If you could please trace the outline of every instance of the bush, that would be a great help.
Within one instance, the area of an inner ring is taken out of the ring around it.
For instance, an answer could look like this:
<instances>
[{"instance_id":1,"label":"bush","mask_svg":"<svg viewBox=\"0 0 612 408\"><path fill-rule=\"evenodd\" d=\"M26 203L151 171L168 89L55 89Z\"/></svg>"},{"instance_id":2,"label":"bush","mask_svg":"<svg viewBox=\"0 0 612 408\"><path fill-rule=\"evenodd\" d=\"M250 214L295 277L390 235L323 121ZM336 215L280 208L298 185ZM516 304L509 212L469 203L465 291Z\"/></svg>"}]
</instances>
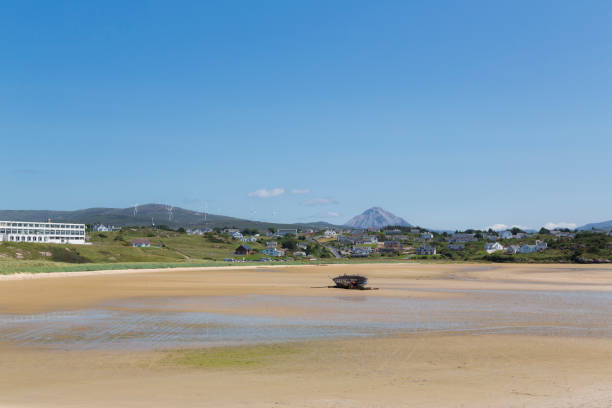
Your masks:
<instances>
[{"instance_id":1,"label":"bush","mask_svg":"<svg viewBox=\"0 0 612 408\"><path fill-rule=\"evenodd\" d=\"M52 255L50 259L57 262L74 263L90 263L91 260L79 254L78 251L71 249L67 247L55 247L50 250Z\"/></svg>"}]
</instances>

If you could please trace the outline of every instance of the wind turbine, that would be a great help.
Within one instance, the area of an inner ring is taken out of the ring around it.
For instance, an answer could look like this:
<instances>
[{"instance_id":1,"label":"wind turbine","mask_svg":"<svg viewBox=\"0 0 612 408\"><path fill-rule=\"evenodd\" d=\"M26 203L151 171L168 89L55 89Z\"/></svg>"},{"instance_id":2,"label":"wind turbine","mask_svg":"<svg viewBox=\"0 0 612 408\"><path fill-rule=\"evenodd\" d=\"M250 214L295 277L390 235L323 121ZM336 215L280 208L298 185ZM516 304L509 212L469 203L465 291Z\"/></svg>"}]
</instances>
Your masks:
<instances>
[{"instance_id":1,"label":"wind turbine","mask_svg":"<svg viewBox=\"0 0 612 408\"><path fill-rule=\"evenodd\" d=\"M170 205L166 205L166 208L168 212L168 221L172 221L173 215L174 207Z\"/></svg>"},{"instance_id":2,"label":"wind turbine","mask_svg":"<svg viewBox=\"0 0 612 408\"><path fill-rule=\"evenodd\" d=\"M138 204L133 204L133 215L135 218L138 212Z\"/></svg>"}]
</instances>

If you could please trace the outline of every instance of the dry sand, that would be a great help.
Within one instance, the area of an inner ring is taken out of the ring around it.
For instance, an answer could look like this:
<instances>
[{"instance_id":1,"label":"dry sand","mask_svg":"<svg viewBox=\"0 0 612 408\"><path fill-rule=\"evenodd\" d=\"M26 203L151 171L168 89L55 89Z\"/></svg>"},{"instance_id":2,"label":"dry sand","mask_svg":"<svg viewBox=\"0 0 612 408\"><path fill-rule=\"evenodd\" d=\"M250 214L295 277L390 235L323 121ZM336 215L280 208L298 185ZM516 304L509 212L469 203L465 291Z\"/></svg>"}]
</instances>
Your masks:
<instances>
[{"instance_id":1,"label":"dry sand","mask_svg":"<svg viewBox=\"0 0 612 408\"><path fill-rule=\"evenodd\" d=\"M296 343L292 351L253 366L185 367L167 362L173 351L154 349L77 349L70 347L48 347L43 344L20 345L8 340L10 333L0 325L0 404L0 406L23 407L58 406L203 407L612 407L612 338L596 330L610 328L607 294L612 292L612 268L603 266L543 265L482 265L371 264L300 267L215 269L69 274L62 278L6 279L0 281L0 314L15 316L93 308L113 304L121 310L121 301L197 298L203 302L183 306L198 311L259 316L301 316L309 314L321 317L334 312L334 304L322 300L361 301L364 297L383 301L423 299L440 308L435 318L468 318L472 324L506 318L516 312L516 326L510 334L494 331L427 330L366 337L310 340ZM330 276L346 272L366 273L378 291L358 292L327 289ZM463 310L446 310L439 300L458 299ZM253 299L288 299L281 307L271 307L276 303L235 301ZM534 301L533 314L527 303L545 293L554 294L544 300L549 309ZM481 306L490 302L506 310L487 312ZM321 306L307 308L304 298L311 298ZM564 329L568 325L579 329L578 334ZM385 317L375 313L371 315L384 321ZM293 307L290 299L301 299ZM575 300L563 304L566 296ZM468 310L471 304L479 311ZM529 331L534 327L546 330Z\"/></svg>"}]
</instances>

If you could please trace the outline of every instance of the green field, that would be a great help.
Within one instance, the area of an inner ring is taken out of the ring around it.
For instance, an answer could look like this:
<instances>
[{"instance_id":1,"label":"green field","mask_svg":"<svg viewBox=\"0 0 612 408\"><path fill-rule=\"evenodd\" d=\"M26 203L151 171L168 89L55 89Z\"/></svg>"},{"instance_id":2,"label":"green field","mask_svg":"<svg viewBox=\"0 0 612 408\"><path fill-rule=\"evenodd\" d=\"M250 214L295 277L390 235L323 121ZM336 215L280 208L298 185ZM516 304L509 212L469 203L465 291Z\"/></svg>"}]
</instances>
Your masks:
<instances>
[{"instance_id":1,"label":"green field","mask_svg":"<svg viewBox=\"0 0 612 408\"><path fill-rule=\"evenodd\" d=\"M437 234L431 244L439 250L437 256L417 256L405 251L395 254L375 254L369 258L343 259L333 258L328 250L315 242L290 238L277 239L261 237L257 242L247 243L256 252L247 256L234 255L235 249L243 243L224 234L212 233L203 236L191 235L176 231L134 227L123 229L119 232L88 233L89 245L69 245L5 242L0 242L0 274L9 274L21 272L38 273L69 271L82 271L124 269L142 269L236 265L232 262L224 262L229 258L241 261L258 261L265 256L259 252L266 247L266 241L273 240L293 250L297 241L309 245L309 259L284 257L283 261L287 264L327 263L408 262L506 262L535 263L607 261L612 258L612 236L587 232L578 233L575 239L553 237L546 234L539 234L524 240L505 240L499 241L505 246L524 243L534 243L537 238L548 242L549 248L539 253L509 255L502 252L487 254L483 248L485 241L466 243L464 251L450 251L444 236ZM150 239L151 248L134 248L131 243L134 238ZM419 242L406 242L404 248L417 247ZM273 259L262 264L279 264L280 259ZM330 242L325 245L342 246L337 242ZM261 265L253 262L245 264Z\"/></svg>"}]
</instances>

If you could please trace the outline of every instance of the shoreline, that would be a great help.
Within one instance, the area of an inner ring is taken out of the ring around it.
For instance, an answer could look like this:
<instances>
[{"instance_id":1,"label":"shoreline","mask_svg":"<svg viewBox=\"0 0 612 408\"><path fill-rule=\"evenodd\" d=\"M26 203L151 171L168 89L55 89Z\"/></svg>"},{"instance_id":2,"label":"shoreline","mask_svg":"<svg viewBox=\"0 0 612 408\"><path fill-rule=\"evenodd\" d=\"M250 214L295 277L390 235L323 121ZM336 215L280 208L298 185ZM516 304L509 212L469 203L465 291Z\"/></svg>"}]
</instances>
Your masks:
<instances>
[{"instance_id":1,"label":"shoreline","mask_svg":"<svg viewBox=\"0 0 612 408\"><path fill-rule=\"evenodd\" d=\"M291 264L271 265L267 264L257 265L230 265L208 266L178 267L145 268L105 269L85 271L32 272L22 272L0 275L0 281L8 281L38 279L50 278L73 277L95 276L104 275L120 275L127 274L175 272L204 271L237 270L250 270L274 268L293 268L334 267L353 265L359 266L368 265L386 266L391 265L421 265L424 263L414 262L353 262L349 263L327 263L305 264ZM467 263L464 265L476 265ZM430 264L435 266L435 263Z\"/></svg>"}]
</instances>

